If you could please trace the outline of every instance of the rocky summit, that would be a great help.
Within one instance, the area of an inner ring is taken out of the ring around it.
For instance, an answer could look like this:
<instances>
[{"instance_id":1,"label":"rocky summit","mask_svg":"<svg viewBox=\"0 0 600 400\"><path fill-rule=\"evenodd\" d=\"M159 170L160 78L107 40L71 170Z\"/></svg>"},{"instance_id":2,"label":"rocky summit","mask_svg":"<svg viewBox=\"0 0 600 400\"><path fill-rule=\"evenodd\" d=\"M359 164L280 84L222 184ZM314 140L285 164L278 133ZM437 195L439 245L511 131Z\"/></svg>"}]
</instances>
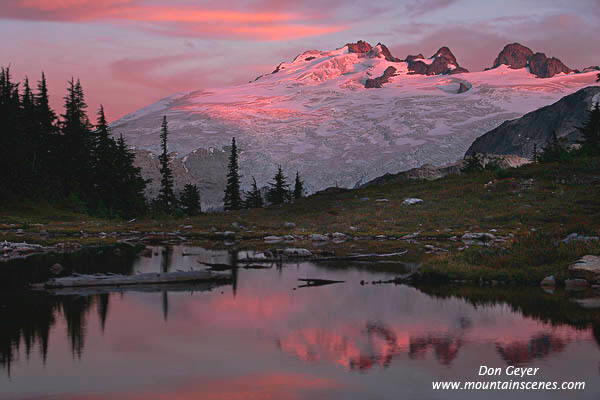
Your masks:
<instances>
[{"instance_id":1,"label":"rocky summit","mask_svg":"<svg viewBox=\"0 0 600 400\"><path fill-rule=\"evenodd\" d=\"M260 187L267 186L280 164L287 177L293 177L297 170L305 181L309 194L330 187L355 187L387 173L397 173L426 164L445 165L460 159L476 138L510 120L553 103L586 86L595 85L597 70L591 69L586 73L564 72L542 80L533 73L545 67L553 71L553 61L547 62L526 50L521 57L517 47L509 45L499 55L496 68L479 72L466 72L448 47L443 46L429 58L419 54L399 59L383 44L371 45L363 40L332 50L308 50L246 84L178 93L125 116L112 124L114 136L122 134L136 150L144 177L154 179L148 189L148 196L156 195L159 182L158 175L159 132L162 116L167 115L169 130L169 148L178 193L186 182L197 184L201 192L203 210L218 209L222 204L227 157L232 136L237 138L243 189L248 189L253 176Z\"/></svg>"},{"instance_id":2,"label":"rocky summit","mask_svg":"<svg viewBox=\"0 0 600 400\"><path fill-rule=\"evenodd\" d=\"M498 56L495 60L492 68L496 68L502 65L506 65L513 69L528 68L531 73L540 78L549 78L561 73L569 74L574 71L566 66L558 59L553 57L549 58L543 53L535 53L530 49L518 43L513 43L505 46Z\"/></svg>"}]
</instances>

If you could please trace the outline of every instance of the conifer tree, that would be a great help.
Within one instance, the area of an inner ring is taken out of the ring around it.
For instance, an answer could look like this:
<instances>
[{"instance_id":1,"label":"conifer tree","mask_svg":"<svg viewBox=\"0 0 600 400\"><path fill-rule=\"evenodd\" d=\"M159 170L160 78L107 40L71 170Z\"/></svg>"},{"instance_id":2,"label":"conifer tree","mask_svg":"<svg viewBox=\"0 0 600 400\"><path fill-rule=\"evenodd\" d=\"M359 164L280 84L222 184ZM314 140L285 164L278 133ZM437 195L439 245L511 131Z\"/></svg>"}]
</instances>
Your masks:
<instances>
[{"instance_id":1,"label":"conifer tree","mask_svg":"<svg viewBox=\"0 0 600 400\"><path fill-rule=\"evenodd\" d=\"M22 164L21 155L19 150L21 145L20 140L21 133L19 127L19 117L21 108L18 84L12 82L10 68L1 67L0 72L0 172L0 199L7 198L19 190L18 184L21 178Z\"/></svg>"},{"instance_id":2,"label":"conifer tree","mask_svg":"<svg viewBox=\"0 0 600 400\"><path fill-rule=\"evenodd\" d=\"M164 115L160 134L162 155L159 155L161 179L161 185L157 201L162 212L169 214L175 211L177 204L177 200L175 196L173 188L174 184L174 180L173 175L168 163L168 155L167 146L168 130L167 119Z\"/></svg>"},{"instance_id":3,"label":"conifer tree","mask_svg":"<svg viewBox=\"0 0 600 400\"><path fill-rule=\"evenodd\" d=\"M60 151L63 156L61 176L64 188L64 193L80 200L91 192L92 182L90 178L92 175L91 171L92 167L91 162L91 126L86 113L87 105L84 99L84 93L79 80L70 79L69 84L65 98L65 112L62 116L62 145Z\"/></svg>"},{"instance_id":4,"label":"conifer tree","mask_svg":"<svg viewBox=\"0 0 600 400\"><path fill-rule=\"evenodd\" d=\"M538 161L538 156L537 145L535 142L533 145L532 157L531 160L533 163L537 163Z\"/></svg>"},{"instance_id":5,"label":"conifer tree","mask_svg":"<svg viewBox=\"0 0 600 400\"><path fill-rule=\"evenodd\" d=\"M569 156L569 152L564 148L557 136L556 131L553 131L551 140L549 142L543 149L540 154L538 158L540 162L549 162L562 161L566 160Z\"/></svg>"},{"instance_id":6,"label":"conifer tree","mask_svg":"<svg viewBox=\"0 0 600 400\"><path fill-rule=\"evenodd\" d=\"M117 197L123 194L115 191L117 182L121 177L119 175L122 171L118 170L116 164L117 148L116 144L110 135L110 129L106 120L103 106L101 104L97 114L96 127L93 140L93 157L92 164L95 189L95 196L97 211L101 213L107 212L110 217L114 216Z\"/></svg>"},{"instance_id":7,"label":"conifer tree","mask_svg":"<svg viewBox=\"0 0 600 400\"><path fill-rule=\"evenodd\" d=\"M180 197L180 204L183 210L187 215L192 216L200 214L201 212L200 196L199 191L196 185L192 184L186 184L182 193Z\"/></svg>"},{"instance_id":8,"label":"conifer tree","mask_svg":"<svg viewBox=\"0 0 600 400\"><path fill-rule=\"evenodd\" d=\"M479 154L478 153L474 153L469 156L465 158L465 163L460 172L467 173L479 171L482 171L483 169L481 158Z\"/></svg>"},{"instance_id":9,"label":"conifer tree","mask_svg":"<svg viewBox=\"0 0 600 400\"><path fill-rule=\"evenodd\" d=\"M294 199L299 199L303 197L304 195L304 183L300 178L299 173L297 170L295 181L293 195Z\"/></svg>"},{"instance_id":10,"label":"conifer tree","mask_svg":"<svg viewBox=\"0 0 600 400\"><path fill-rule=\"evenodd\" d=\"M227 182L224 197L224 208L226 211L231 210L236 210L242 208L242 203L240 189L240 179L238 161L237 145L236 145L235 137L232 139L231 150L228 167Z\"/></svg>"},{"instance_id":11,"label":"conifer tree","mask_svg":"<svg viewBox=\"0 0 600 400\"><path fill-rule=\"evenodd\" d=\"M37 82L37 90L34 97L35 113L36 115L35 120L37 127L39 147L38 157L38 170L41 180L46 183L45 187L54 188L62 186L57 182L60 178L60 168L62 155L59 153L58 144L60 138L58 137L57 114L50 108L48 89L45 75L42 71L41 79ZM50 191L55 195L57 191Z\"/></svg>"},{"instance_id":12,"label":"conifer tree","mask_svg":"<svg viewBox=\"0 0 600 400\"><path fill-rule=\"evenodd\" d=\"M247 193L245 201L245 208L261 208L265 205L260 191L257 185L256 181L254 177L252 177L253 181L251 191Z\"/></svg>"},{"instance_id":13,"label":"conifer tree","mask_svg":"<svg viewBox=\"0 0 600 400\"><path fill-rule=\"evenodd\" d=\"M22 135L21 143L19 147L20 152L20 156L24 163L25 168L22 172L22 187L28 192L35 187L35 177L37 174L37 170L39 138L37 136L38 133L35 121L36 116L35 114L34 97L30 87L28 78L26 76L23 85L23 91L21 99L21 118L19 122Z\"/></svg>"},{"instance_id":14,"label":"conifer tree","mask_svg":"<svg viewBox=\"0 0 600 400\"><path fill-rule=\"evenodd\" d=\"M278 166L278 171L274 177L274 181L269 183L270 187L267 196L268 201L272 204L276 205L291 201L290 200L289 184L287 183L287 179L283 173L281 166Z\"/></svg>"},{"instance_id":15,"label":"conifer tree","mask_svg":"<svg viewBox=\"0 0 600 400\"><path fill-rule=\"evenodd\" d=\"M134 166L135 155L128 147L122 135L121 134L116 143L116 153L115 170L118 171L118 178L115 184L115 190L118 195L116 201L115 208L120 215L126 217L143 214L146 210L146 203L144 193L147 185L150 181L142 178L141 173L141 168Z\"/></svg>"},{"instance_id":16,"label":"conifer tree","mask_svg":"<svg viewBox=\"0 0 600 400\"><path fill-rule=\"evenodd\" d=\"M582 146L582 150L585 154L592 155L600 155L600 101L593 106L592 110L589 114L589 117L584 126L578 128L584 138L579 142Z\"/></svg>"}]
</instances>

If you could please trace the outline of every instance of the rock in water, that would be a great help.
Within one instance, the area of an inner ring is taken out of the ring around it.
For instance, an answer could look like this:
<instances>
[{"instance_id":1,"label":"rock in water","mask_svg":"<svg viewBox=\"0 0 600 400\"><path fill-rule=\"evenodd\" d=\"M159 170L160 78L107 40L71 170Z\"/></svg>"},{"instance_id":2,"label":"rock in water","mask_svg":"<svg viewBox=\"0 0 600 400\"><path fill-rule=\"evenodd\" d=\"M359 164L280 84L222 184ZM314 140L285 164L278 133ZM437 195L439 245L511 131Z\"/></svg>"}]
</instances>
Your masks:
<instances>
[{"instance_id":1,"label":"rock in water","mask_svg":"<svg viewBox=\"0 0 600 400\"><path fill-rule=\"evenodd\" d=\"M545 277L540 283L541 286L552 287L556 286L556 281L553 275L552 275Z\"/></svg>"}]
</instances>

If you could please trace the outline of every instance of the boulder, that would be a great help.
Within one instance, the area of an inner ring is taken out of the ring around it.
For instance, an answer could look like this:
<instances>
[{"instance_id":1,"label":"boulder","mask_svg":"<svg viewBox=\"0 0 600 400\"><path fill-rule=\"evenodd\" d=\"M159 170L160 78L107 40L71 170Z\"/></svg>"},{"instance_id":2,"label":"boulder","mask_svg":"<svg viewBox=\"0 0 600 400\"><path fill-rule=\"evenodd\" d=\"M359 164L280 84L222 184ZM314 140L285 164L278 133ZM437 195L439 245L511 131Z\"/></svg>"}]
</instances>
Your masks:
<instances>
[{"instance_id":1,"label":"boulder","mask_svg":"<svg viewBox=\"0 0 600 400\"><path fill-rule=\"evenodd\" d=\"M553 287L556 286L556 281L554 276L552 275L545 277L540 283L541 286Z\"/></svg>"},{"instance_id":2,"label":"boulder","mask_svg":"<svg viewBox=\"0 0 600 400\"><path fill-rule=\"evenodd\" d=\"M309 237L310 240L315 241L328 241L329 239L327 235L317 234L311 234Z\"/></svg>"},{"instance_id":3,"label":"boulder","mask_svg":"<svg viewBox=\"0 0 600 400\"><path fill-rule=\"evenodd\" d=\"M424 202L423 201L423 200L419 198L407 198L403 200L402 204L407 205L413 205Z\"/></svg>"},{"instance_id":4,"label":"boulder","mask_svg":"<svg viewBox=\"0 0 600 400\"><path fill-rule=\"evenodd\" d=\"M269 242L276 242L283 241L284 239L283 237L274 235L272 235L264 237L264 241Z\"/></svg>"},{"instance_id":5,"label":"boulder","mask_svg":"<svg viewBox=\"0 0 600 400\"><path fill-rule=\"evenodd\" d=\"M599 241L600 239L598 236L590 236L580 235L577 233L570 233L566 238L561 241L564 243L568 243L574 241Z\"/></svg>"},{"instance_id":6,"label":"boulder","mask_svg":"<svg viewBox=\"0 0 600 400\"><path fill-rule=\"evenodd\" d=\"M337 241L344 241L348 239L348 236L343 233L339 232L335 232L332 234L332 238Z\"/></svg>"},{"instance_id":7,"label":"boulder","mask_svg":"<svg viewBox=\"0 0 600 400\"><path fill-rule=\"evenodd\" d=\"M464 235L460 238L464 241L490 241L495 239L496 238L493 234L484 232L485 233L473 233L470 232L463 234Z\"/></svg>"},{"instance_id":8,"label":"boulder","mask_svg":"<svg viewBox=\"0 0 600 400\"><path fill-rule=\"evenodd\" d=\"M292 229L296 227L296 224L292 222L284 222L284 225L283 223L284 228Z\"/></svg>"},{"instance_id":9,"label":"boulder","mask_svg":"<svg viewBox=\"0 0 600 400\"><path fill-rule=\"evenodd\" d=\"M569 267L569 270L575 272L592 273L590 274L600 275L600 256L586 255L576 262Z\"/></svg>"},{"instance_id":10,"label":"boulder","mask_svg":"<svg viewBox=\"0 0 600 400\"><path fill-rule=\"evenodd\" d=\"M582 290L588 287L589 285L588 281L584 279L568 279L564 281L565 285L566 290Z\"/></svg>"},{"instance_id":11,"label":"boulder","mask_svg":"<svg viewBox=\"0 0 600 400\"><path fill-rule=\"evenodd\" d=\"M378 199L377 199L374 201L380 203L385 202L389 202L389 199L385 198L380 198Z\"/></svg>"}]
</instances>

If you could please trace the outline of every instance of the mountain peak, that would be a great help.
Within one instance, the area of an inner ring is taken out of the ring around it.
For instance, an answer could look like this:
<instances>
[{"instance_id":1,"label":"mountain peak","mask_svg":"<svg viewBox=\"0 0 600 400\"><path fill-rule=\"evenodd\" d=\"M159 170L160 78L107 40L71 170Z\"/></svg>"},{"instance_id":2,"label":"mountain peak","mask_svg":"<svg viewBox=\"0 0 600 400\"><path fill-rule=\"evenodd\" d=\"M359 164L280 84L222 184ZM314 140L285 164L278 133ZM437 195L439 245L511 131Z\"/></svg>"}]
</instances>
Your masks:
<instances>
[{"instance_id":1,"label":"mountain peak","mask_svg":"<svg viewBox=\"0 0 600 400\"><path fill-rule=\"evenodd\" d=\"M459 66L456 58L448 47L443 46L431 57L425 60L422 54L407 56L406 60L410 73L415 74L429 75L450 74L454 74L468 72L468 70Z\"/></svg>"},{"instance_id":2,"label":"mountain peak","mask_svg":"<svg viewBox=\"0 0 600 400\"><path fill-rule=\"evenodd\" d=\"M549 58L543 53L539 52L535 53L529 48L518 43L513 43L506 45L495 60L492 69L504 64L513 69L519 69L529 67L530 72L540 78L549 78L559 73L570 73L574 71L566 66L558 59L553 57Z\"/></svg>"},{"instance_id":3,"label":"mountain peak","mask_svg":"<svg viewBox=\"0 0 600 400\"><path fill-rule=\"evenodd\" d=\"M355 43L347 43L346 46L348 47L348 51L351 53L366 53L372 50L372 46L369 43L362 40L360 40Z\"/></svg>"}]
</instances>

